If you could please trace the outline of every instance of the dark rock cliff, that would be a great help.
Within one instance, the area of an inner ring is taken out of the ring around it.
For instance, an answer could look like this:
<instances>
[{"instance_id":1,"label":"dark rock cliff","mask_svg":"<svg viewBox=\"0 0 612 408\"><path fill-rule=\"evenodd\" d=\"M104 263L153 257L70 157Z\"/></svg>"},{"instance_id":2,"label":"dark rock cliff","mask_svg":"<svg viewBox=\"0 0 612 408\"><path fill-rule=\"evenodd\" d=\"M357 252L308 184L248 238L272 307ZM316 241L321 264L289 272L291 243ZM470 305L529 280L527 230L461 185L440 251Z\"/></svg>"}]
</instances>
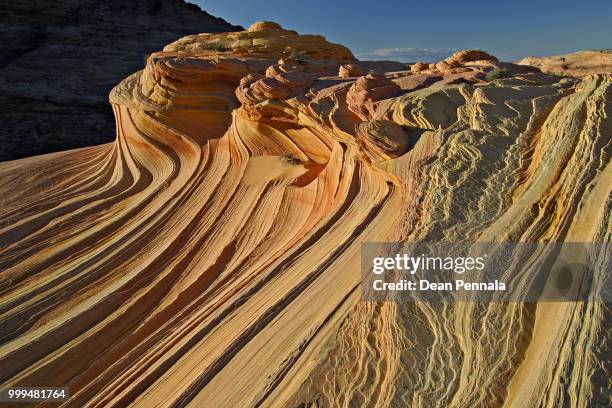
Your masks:
<instances>
[{"instance_id":1,"label":"dark rock cliff","mask_svg":"<svg viewBox=\"0 0 612 408\"><path fill-rule=\"evenodd\" d=\"M0 6L0 128L0 161L4 161L107 142L114 140L114 121L108 98L109 90L126 76L141 68L148 54L185 35L204 32L223 32L241 30L240 26L234 26L201 10L198 6L179 0L3 0Z\"/></svg>"}]
</instances>

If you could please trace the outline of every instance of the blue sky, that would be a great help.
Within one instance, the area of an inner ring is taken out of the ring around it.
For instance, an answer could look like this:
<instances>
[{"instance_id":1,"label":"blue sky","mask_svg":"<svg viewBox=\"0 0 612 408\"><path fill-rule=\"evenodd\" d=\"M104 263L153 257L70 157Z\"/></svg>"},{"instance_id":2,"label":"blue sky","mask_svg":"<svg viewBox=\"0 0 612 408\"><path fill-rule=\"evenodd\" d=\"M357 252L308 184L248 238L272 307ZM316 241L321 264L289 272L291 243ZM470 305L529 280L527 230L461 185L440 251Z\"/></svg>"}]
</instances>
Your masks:
<instances>
[{"instance_id":1,"label":"blue sky","mask_svg":"<svg viewBox=\"0 0 612 408\"><path fill-rule=\"evenodd\" d=\"M391 59L409 62L417 60L436 61L458 49L477 48L485 50L504 60L512 60L526 56L545 56L587 49L612 48L612 0L508 0L504 1L428 0L413 1L361 0L297 0L187 0L197 4L209 13L245 27L256 21L269 20L277 22L285 28L293 29L303 34L321 34L331 41L346 45L361 59Z\"/></svg>"}]
</instances>

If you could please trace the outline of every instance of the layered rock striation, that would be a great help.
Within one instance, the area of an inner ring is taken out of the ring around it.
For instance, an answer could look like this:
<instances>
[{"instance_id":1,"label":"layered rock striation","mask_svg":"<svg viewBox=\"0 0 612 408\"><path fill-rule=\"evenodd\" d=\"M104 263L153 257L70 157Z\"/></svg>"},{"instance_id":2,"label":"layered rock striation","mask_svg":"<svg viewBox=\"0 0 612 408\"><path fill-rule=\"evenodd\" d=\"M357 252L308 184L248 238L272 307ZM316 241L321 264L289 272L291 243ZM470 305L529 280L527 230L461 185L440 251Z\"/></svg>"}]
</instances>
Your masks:
<instances>
[{"instance_id":1,"label":"layered rock striation","mask_svg":"<svg viewBox=\"0 0 612 408\"><path fill-rule=\"evenodd\" d=\"M609 403L608 377L604 367L609 361L609 310L604 303L373 303L360 301L360 251L362 242L401 241L466 242L610 242L612 171L610 156L612 74L577 79L553 77L528 67L499 62L487 54L470 51L432 66L355 61L350 51L319 36L303 36L272 23L257 23L244 32L187 36L148 56L146 67L123 80L110 94L118 130L114 143L0 164L0 385L70 386L71 397L63 406L192 406L196 407L303 406L586 406ZM487 73L504 69L505 77L491 80Z\"/></svg>"}]
</instances>

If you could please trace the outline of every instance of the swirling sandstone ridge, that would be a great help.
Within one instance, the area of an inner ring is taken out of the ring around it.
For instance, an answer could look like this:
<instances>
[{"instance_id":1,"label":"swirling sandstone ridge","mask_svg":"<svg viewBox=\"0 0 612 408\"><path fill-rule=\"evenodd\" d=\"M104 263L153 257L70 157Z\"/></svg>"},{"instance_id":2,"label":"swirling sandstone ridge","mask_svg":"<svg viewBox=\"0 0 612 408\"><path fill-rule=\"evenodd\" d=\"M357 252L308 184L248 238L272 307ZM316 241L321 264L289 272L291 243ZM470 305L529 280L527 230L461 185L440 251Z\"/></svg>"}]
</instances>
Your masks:
<instances>
[{"instance_id":1,"label":"swirling sandstone ridge","mask_svg":"<svg viewBox=\"0 0 612 408\"><path fill-rule=\"evenodd\" d=\"M70 386L71 396L63 407L166 406L220 407L389 406L585 406L609 401L609 312L604 303L406 304L360 302L360 244L365 241L417 240L455 242L492 241L610 241L611 190L612 74L592 76L579 80L549 76L529 68L500 62L482 51L463 51L440 63L412 65L356 61L350 51L319 36L298 35L273 23L257 23L244 32L188 36L149 56L145 69L123 80L110 94L118 135L114 143L0 164L0 243L0 384ZM499 67L505 69L508 77L487 82L484 74Z\"/></svg>"}]
</instances>

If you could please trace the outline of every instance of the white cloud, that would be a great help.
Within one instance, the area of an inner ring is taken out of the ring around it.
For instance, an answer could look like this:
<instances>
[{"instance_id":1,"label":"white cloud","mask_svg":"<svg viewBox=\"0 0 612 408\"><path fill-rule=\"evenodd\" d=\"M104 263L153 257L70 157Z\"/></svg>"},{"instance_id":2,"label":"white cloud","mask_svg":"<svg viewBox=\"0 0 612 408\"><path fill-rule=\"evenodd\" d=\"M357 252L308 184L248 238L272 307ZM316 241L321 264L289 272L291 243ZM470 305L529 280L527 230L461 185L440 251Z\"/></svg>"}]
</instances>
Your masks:
<instances>
[{"instance_id":1,"label":"white cloud","mask_svg":"<svg viewBox=\"0 0 612 408\"><path fill-rule=\"evenodd\" d=\"M442 60L454 53L458 49L435 49L413 48L386 48L382 49L378 49L356 55L361 60L389 60L403 62L437 62Z\"/></svg>"}]
</instances>

